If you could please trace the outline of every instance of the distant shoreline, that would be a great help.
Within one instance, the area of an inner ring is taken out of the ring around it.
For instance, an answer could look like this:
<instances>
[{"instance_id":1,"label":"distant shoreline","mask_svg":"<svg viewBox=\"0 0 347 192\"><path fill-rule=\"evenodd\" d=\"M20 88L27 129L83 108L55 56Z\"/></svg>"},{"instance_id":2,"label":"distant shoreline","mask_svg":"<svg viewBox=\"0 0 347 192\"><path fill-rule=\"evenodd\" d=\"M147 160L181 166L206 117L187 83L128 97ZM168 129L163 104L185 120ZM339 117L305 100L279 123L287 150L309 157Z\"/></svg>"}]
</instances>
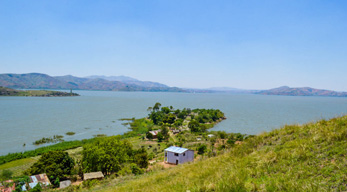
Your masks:
<instances>
[{"instance_id":1,"label":"distant shoreline","mask_svg":"<svg viewBox=\"0 0 347 192\"><path fill-rule=\"evenodd\" d=\"M56 91L38 90L20 90L12 89L4 87L0 87L0 96L15 96L34 97L63 97L76 96L80 96L79 94L71 92L73 91L71 89L70 93L66 92Z\"/></svg>"}]
</instances>

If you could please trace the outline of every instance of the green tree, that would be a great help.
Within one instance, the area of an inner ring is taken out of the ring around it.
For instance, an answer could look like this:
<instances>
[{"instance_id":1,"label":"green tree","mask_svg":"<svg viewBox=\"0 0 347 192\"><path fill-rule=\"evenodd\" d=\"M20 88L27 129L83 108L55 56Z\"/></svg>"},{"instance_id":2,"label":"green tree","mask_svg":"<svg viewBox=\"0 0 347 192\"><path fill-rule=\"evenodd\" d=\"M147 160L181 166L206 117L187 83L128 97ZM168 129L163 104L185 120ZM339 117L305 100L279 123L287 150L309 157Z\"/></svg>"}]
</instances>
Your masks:
<instances>
[{"instance_id":1,"label":"green tree","mask_svg":"<svg viewBox=\"0 0 347 192\"><path fill-rule=\"evenodd\" d=\"M105 175L116 173L121 170L126 163L135 161L134 157L136 153L132 148L132 145L126 140L120 140L120 136L111 136L113 137L101 138L92 143L88 144L83 147L82 158L82 163L84 172L88 172L101 171Z\"/></svg>"},{"instance_id":2,"label":"green tree","mask_svg":"<svg viewBox=\"0 0 347 192\"><path fill-rule=\"evenodd\" d=\"M205 152L206 154L207 148L206 144L203 144L199 146L197 150L198 150L198 154L203 155Z\"/></svg>"},{"instance_id":3,"label":"green tree","mask_svg":"<svg viewBox=\"0 0 347 192\"><path fill-rule=\"evenodd\" d=\"M162 107L161 110L163 112L166 114L168 114L172 111L167 107Z\"/></svg>"},{"instance_id":4,"label":"green tree","mask_svg":"<svg viewBox=\"0 0 347 192\"><path fill-rule=\"evenodd\" d=\"M218 134L221 139L226 139L228 135L225 131L218 131Z\"/></svg>"},{"instance_id":5,"label":"green tree","mask_svg":"<svg viewBox=\"0 0 347 192\"><path fill-rule=\"evenodd\" d=\"M141 168L147 168L148 166L148 155L147 151L143 148L141 148L136 151L135 152L134 162Z\"/></svg>"},{"instance_id":6,"label":"green tree","mask_svg":"<svg viewBox=\"0 0 347 192\"><path fill-rule=\"evenodd\" d=\"M153 108L152 107L153 111L158 112L161 106L161 103L157 102L157 104L156 102Z\"/></svg>"},{"instance_id":7,"label":"green tree","mask_svg":"<svg viewBox=\"0 0 347 192\"><path fill-rule=\"evenodd\" d=\"M168 130L167 126L163 125L161 129L161 132L165 140L168 140L170 136L169 133L169 128Z\"/></svg>"},{"instance_id":8,"label":"green tree","mask_svg":"<svg viewBox=\"0 0 347 192\"><path fill-rule=\"evenodd\" d=\"M178 127L183 125L183 120L181 119L176 119L174 123L175 126Z\"/></svg>"},{"instance_id":9,"label":"green tree","mask_svg":"<svg viewBox=\"0 0 347 192\"><path fill-rule=\"evenodd\" d=\"M175 122L176 116L174 114L171 114L167 115L163 121L163 123L173 124Z\"/></svg>"},{"instance_id":10,"label":"green tree","mask_svg":"<svg viewBox=\"0 0 347 192\"><path fill-rule=\"evenodd\" d=\"M193 120L190 121L188 125L189 129L190 127L191 132L201 132L200 125L197 121L193 119Z\"/></svg>"},{"instance_id":11,"label":"green tree","mask_svg":"<svg viewBox=\"0 0 347 192\"><path fill-rule=\"evenodd\" d=\"M52 184L57 178L61 179L65 178L69 175L71 175L71 171L73 170L75 164L74 160L70 157L68 153L63 151L49 151L51 152L44 153L38 161L34 164L25 172L29 175L33 175L37 174L46 173L49 178L50 178Z\"/></svg>"},{"instance_id":12,"label":"green tree","mask_svg":"<svg viewBox=\"0 0 347 192\"><path fill-rule=\"evenodd\" d=\"M154 139L153 138L153 134L149 132L146 133L146 138L150 140Z\"/></svg>"},{"instance_id":13,"label":"green tree","mask_svg":"<svg viewBox=\"0 0 347 192\"><path fill-rule=\"evenodd\" d=\"M162 133L160 131L157 135L158 142L162 142L164 139L164 137Z\"/></svg>"}]
</instances>

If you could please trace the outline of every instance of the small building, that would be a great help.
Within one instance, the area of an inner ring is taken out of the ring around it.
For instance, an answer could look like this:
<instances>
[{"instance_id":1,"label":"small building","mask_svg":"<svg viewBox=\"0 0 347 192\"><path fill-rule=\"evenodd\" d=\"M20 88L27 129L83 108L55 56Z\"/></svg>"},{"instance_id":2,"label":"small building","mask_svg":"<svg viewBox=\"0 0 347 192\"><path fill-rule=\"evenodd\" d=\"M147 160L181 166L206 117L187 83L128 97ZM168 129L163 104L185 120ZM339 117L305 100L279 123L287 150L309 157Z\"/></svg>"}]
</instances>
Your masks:
<instances>
[{"instance_id":1,"label":"small building","mask_svg":"<svg viewBox=\"0 0 347 192\"><path fill-rule=\"evenodd\" d=\"M214 134L209 134L208 137L211 138L215 136Z\"/></svg>"},{"instance_id":2,"label":"small building","mask_svg":"<svg viewBox=\"0 0 347 192\"><path fill-rule=\"evenodd\" d=\"M181 132L182 131L178 129L174 129L173 131L172 129L173 134L177 134Z\"/></svg>"},{"instance_id":3,"label":"small building","mask_svg":"<svg viewBox=\"0 0 347 192\"><path fill-rule=\"evenodd\" d=\"M162 130L155 130L153 131L149 131L149 134L150 132L153 136L153 138L157 138L158 133Z\"/></svg>"},{"instance_id":4,"label":"small building","mask_svg":"<svg viewBox=\"0 0 347 192\"><path fill-rule=\"evenodd\" d=\"M71 185L71 181L70 180L66 180L59 183L59 188L62 189L67 187Z\"/></svg>"},{"instance_id":5,"label":"small building","mask_svg":"<svg viewBox=\"0 0 347 192\"><path fill-rule=\"evenodd\" d=\"M14 180L9 180L2 182L5 184L3 185L0 181L0 191L3 192L14 192L15 190L16 185L15 184L13 181Z\"/></svg>"},{"instance_id":6,"label":"small building","mask_svg":"<svg viewBox=\"0 0 347 192\"><path fill-rule=\"evenodd\" d=\"M96 179L100 180L104 178L104 177L103 173L99 171L99 172L84 173L83 175L83 179L84 181L89 180Z\"/></svg>"},{"instance_id":7,"label":"small building","mask_svg":"<svg viewBox=\"0 0 347 192\"><path fill-rule=\"evenodd\" d=\"M29 177L30 179L30 180L29 184L30 188L34 188L38 183L40 183L45 186L51 185L50 181L45 173L41 174L35 175Z\"/></svg>"},{"instance_id":8,"label":"small building","mask_svg":"<svg viewBox=\"0 0 347 192\"><path fill-rule=\"evenodd\" d=\"M173 146L170 147L164 150L165 154L164 158L164 162L171 164L181 164L187 162L194 161L194 152L195 151L184 148Z\"/></svg>"}]
</instances>

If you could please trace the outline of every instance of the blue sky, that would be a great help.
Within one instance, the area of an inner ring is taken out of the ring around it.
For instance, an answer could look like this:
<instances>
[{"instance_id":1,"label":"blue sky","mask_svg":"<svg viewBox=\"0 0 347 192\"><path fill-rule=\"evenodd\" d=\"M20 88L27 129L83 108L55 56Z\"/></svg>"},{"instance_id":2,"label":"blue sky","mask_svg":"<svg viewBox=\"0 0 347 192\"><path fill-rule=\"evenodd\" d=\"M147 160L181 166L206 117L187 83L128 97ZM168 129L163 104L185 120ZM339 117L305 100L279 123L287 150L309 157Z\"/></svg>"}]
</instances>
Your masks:
<instances>
[{"instance_id":1,"label":"blue sky","mask_svg":"<svg viewBox=\"0 0 347 192\"><path fill-rule=\"evenodd\" d=\"M126 75L142 80L156 81L172 86L195 88L220 87L222 86L249 89L266 89L286 85L296 87L306 86L343 91L347 91L347 1L292 0L284 1L280 0L268 1L213 0L137 1L126 0L120 1L57 0L43 1L36 0L30 1L0 0L0 73L20 73L39 72L55 76L69 74L81 77L91 75Z\"/></svg>"}]
</instances>

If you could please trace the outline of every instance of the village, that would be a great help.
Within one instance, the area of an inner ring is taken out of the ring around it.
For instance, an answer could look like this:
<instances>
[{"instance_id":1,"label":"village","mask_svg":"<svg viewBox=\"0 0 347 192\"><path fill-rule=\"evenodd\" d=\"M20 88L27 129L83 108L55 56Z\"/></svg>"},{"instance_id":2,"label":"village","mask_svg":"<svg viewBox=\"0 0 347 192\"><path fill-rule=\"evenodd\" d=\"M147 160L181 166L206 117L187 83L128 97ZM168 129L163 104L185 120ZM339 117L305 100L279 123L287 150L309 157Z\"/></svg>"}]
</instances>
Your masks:
<instances>
[{"instance_id":1,"label":"village","mask_svg":"<svg viewBox=\"0 0 347 192\"><path fill-rule=\"evenodd\" d=\"M103 171L99 168L93 169L87 169L85 164L87 151L88 145L65 151L67 155L76 162L71 169L70 174L52 181L53 176L48 173L42 172L32 175L23 177L23 174L30 172L22 170L21 175L17 175L11 179L5 180L0 184L0 191L4 192L17 191L36 191L58 189L77 189L88 188L103 182L109 182L113 179L131 175L145 174L155 171L160 171L174 167L186 163L191 163L222 154L235 145L242 144L242 141L248 136L236 133L226 133L222 131L207 131L216 124L225 119L224 114L218 110L191 109L176 110L171 107L161 107L161 103L156 103L154 107L147 109L150 113L147 118L137 119L122 119L127 122L123 124L132 130L122 136L117 138L121 142L132 147L132 151L141 155L140 159L135 155L137 160L127 163L125 161L117 171ZM96 138L101 141L111 139L107 137Z\"/></svg>"}]
</instances>

